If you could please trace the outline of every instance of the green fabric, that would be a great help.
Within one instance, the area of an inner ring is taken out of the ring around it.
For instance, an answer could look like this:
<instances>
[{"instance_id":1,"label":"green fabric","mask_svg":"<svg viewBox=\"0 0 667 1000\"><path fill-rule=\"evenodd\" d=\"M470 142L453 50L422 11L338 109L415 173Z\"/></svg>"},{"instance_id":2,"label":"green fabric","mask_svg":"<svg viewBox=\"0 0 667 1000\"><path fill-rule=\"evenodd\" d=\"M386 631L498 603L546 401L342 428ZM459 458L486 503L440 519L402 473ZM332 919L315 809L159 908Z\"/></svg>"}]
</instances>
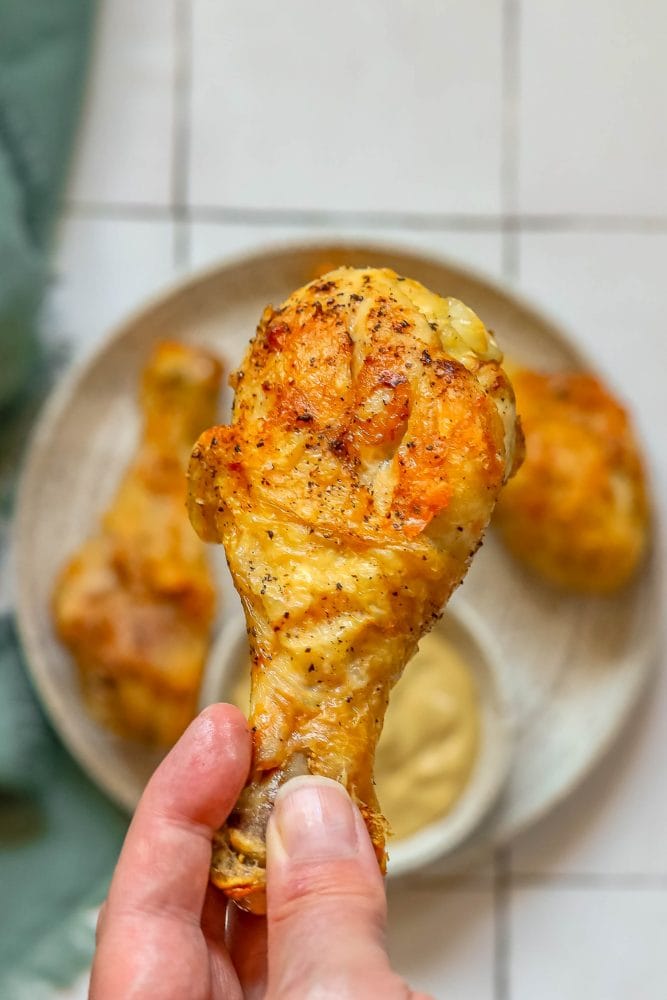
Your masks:
<instances>
[{"instance_id":1,"label":"green fabric","mask_svg":"<svg viewBox=\"0 0 667 1000\"><path fill-rule=\"evenodd\" d=\"M2 709L0 730L3 743L0 777L11 776L11 791L5 784L0 795L0 971L18 962L30 969L36 941L59 925L80 900L88 896L112 871L127 825L127 817L90 782L50 730L29 691L11 624L4 620L0 626L0 656ZM6 722L10 712L14 715L15 728ZM2 998L9 995L0 988Z\"/></svg>"},{"instance_id":2,"label":"green fabric","mask_svg":"<svg viewBox=\"0 0 667 1000\"><path fill-rule=\"evenodd\" d=\"M93 13L93 0L0 0L0 362L0 406L14 396L29 373L36 352L35 321L47 273L45 256L64 179L81 93Z\"/></svg>"},{"instance_id":3,"label":"green fabric","mask_svg":"<svg viewBox=\"0 0 667 1000\"><path fill-rule=\"evenodd\" d=\"M94 11L94 0L0 0L0 888L0 997L41 996L34 982L68 982L91 953L92 931L83 909L69 913L110 875L128 820L81 772L50 729L30 689L13 622L7 584L7 546L12 500L20 457L34 413L53 375L52 360L39 350L37 331L40 307L48 273L48 252L79 107Z\"/></svg>"},{"instance_id":4,"label":"green fabric","mask_svg":"<svg viewBox=\"0 0 667 1000\"><path fill-rule=\"evenodd\" d=\"M55 988L65 988L77 983L80 974L82 979L90 961L98 907L105 895L106 885L99 885L87 900L83 901L66 919L41 939L26 958L4 974L0 971L0 997L16 1000L53 1000Z\"/></svg>"}]
</instances>

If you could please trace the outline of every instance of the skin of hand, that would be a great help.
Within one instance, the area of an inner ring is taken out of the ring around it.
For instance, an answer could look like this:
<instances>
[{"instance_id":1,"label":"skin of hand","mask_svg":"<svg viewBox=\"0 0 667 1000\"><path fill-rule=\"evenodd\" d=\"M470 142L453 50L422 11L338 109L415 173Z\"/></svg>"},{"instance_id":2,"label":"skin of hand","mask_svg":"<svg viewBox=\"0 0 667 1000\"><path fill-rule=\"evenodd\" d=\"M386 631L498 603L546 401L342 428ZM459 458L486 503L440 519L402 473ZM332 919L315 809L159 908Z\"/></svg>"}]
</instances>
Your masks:
<instances>
[{"instance_id":1,"label":"skin of hand","mask_svg":"<svg viewBox=\"0 0 667 1000\"><path fill-rule=\"evenodd\" d=\"M244 716L232 706L221 704L210 706L194 721L152 776L130 826L98 924L96 953L92 969L90 1000L278 1000L382 998L386 1000L429 1000L413 992L390 967L385 945L386 899L379 867L363 819L343 787L330 779L308 776L289 780L279 791L267 833L267 917L258 917L241 911L208 882L212 834L226 820L247 777L250 764L250 738Z\"/></svg>"}]
</instances>

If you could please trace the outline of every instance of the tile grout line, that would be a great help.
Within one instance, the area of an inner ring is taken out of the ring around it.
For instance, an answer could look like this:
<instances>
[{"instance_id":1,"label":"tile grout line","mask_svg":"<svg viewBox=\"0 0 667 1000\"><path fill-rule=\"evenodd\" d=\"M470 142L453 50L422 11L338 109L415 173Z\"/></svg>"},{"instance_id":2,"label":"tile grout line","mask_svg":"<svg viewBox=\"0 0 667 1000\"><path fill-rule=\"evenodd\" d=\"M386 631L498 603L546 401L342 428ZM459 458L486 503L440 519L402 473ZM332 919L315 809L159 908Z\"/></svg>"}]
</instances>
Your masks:
<instances>
[{"instance_id":1,"label":"tile grout line","mask_svg":"<svg viewBox=\"0 0 667 1000\"><path fill-rule=\"evenodd\" d=\"M174 103L173 120L171 195L169 215L173 222L173 261L176 269L186 269L190 262L190 239L188 205L189 167L191 120L192 28L192 0L173 0L175 65L173 99Z\"/></svg>"},{"instance_id":2,"label":"tile grout line","mask_svg":"<svg viewBox=\"0 0 667 1000\"><path fill-rule=\"evenodd\" d=\"M518 206L520 63L520 0L502 0L502 119L501 150L501 206L503 214L501 252L501 265L503 278L516 283L519 275L519 231L516 220ZM510 910L512 879L510 847L503 847L494 852L493 910L494 945L493 950L493 1000L511 1000L510 956L511 952Z\"/></svg>"},{"instance_id":3,"label":"tile grout line","mask_svg":"<svg viewBox=\"0 0 667 1000\"><path fill-rule=\"evenodd\" d=\"M504 277L513 281L517 279L519 266L519 237L517 224L519 172L519 111L520 89L520 13L519 0L503 0L502 17L502 121L501 152L501 204L503 213L502 234L502 269Z\"/></svg>"},{"instance_id":4,"label":"tile grout line","mask_svg":"<svg viewBox=\"0 0 667 1000\"><path fill-rule=\"evenodd\" d=\"M212 206L189 206L177 199L166 205L145 203L97 202L72 199L64 201L62 208L67 215L99 221L143 221L167 220L177 217L188 222L198 222L255 226L355 226L381 230L389 228L428 232L465 231L485 233L512 230L516 232L557 233L565 232L626 234L667 233L667 217L584 215L543 215L502 213L494 215L438 214L422 215L418 213L321 211L315 210L265 209Z\"/></svg>"},{"instance_id":5,"label":"tile grout line","mask_svg":"<svg viewBox=\"0 0 667 1000\"><path fill-rule=\"evenodd\" d=\"M511 1000L510 963L511 938L510 931L510 917L511 865L509 848L501 848L494 853L493 912L494 939L493 956L493 992L494 1000Z\"/></svg>"},{"instance_id":6,"label":"tile grout line","mask_svg":"<svg viewBox=\"0 0 667 1000\"><path fill-rule=\"evenodd\" d=\"M613 891L654 891L663 892L667 890L667 874L652 874L632 873L624 874L580 873L549 873L511 872L512 888L531 889L535 888L548 891L590 890Z\"/></svg>"},{"instance_id":7,"label":"tile grout line","mask_svg":"<svg viewBox=\"0 0 667 1000\"><path fill-rule=\"evenodd\" d=\"M545 891L578 891L582 890L601 891L650 891L667 892L667 873L650 874L637 872L624 874L581 872L516 872L509 866L504 873L506 888L519 889L537 889ZM498 879L498 868L494 864L494 872L487 875L425 875L415 877L409 887L414 891L432 891L434 885L445 890L478 892L493 889ZM502 848L498 851L507 851L508 864L511 857L508 848Z\"/></svg>"}]
</instances>

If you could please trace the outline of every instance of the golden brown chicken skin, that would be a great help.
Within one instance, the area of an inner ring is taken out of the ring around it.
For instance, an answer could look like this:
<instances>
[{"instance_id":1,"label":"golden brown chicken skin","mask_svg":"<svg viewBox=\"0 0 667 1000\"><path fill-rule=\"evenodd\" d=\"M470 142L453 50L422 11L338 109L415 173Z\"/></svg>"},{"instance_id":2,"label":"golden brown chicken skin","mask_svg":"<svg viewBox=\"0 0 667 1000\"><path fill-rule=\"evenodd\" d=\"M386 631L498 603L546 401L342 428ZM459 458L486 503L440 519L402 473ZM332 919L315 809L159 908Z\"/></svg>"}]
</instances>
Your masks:
<instances>
[{"instance_id":1,"label":"golden brown chicken skin","mask_svg":"<svg viewBox=\"0 0 667 1000\"><path fill-rule=\"evenodd\" d=\"M215 602L214 586L203 545L192 529L185 508L185 471L193 442L215 416L222 371L219 362L203 350L166 341L158 345L144 370L141 397L144 424L140 446L96 535L86 542L63 570L55 588L53 604L57 632L76 660L86 702L97 720L125 736L158 745L172 745L195 714L198 689L209 642Z\"/></svg>"},{"instance_id":2,"label":"golden brown chicken skin","mask_svg":"<svg viewBox=\"0 0 667 1000\"><path fill-rule=\"evenodd\" d=\"M593 375L582 373L545 374L521 369L511 372L526 441L526 458L518 475L505 487L493 522L516 557L553 584L583 592L608 593L618 589L632 577L646 548L649 520L646 488L639 448L625 410Z\"/></svg>"},{"instance_id":3,"label":"golden brown chicken skin","mask_svg":"<svg viewBox=\"0 0 667 1000\"><path fill-rule=\"evenodd\" d=\"M362 812L383 870L385 863L385 825L373 786L373 759L391 688L465 571L480 542L502 484L513 468L517 432L512 390L500 366L501 354L480 320L459 301L439 297L388 270L340 268L298 290L278 309L267 308L234 383L236 391L232 425L212 428L199 439L190 464L190 515L202 538L222 542L245 610L253 664L250 721L255 742L250 778L229 821L216 837L211 879L249 909L261 912L264 906L266 824L278 786L293 775L311 772L343 782Z\"/></svg>"}]
</instances>

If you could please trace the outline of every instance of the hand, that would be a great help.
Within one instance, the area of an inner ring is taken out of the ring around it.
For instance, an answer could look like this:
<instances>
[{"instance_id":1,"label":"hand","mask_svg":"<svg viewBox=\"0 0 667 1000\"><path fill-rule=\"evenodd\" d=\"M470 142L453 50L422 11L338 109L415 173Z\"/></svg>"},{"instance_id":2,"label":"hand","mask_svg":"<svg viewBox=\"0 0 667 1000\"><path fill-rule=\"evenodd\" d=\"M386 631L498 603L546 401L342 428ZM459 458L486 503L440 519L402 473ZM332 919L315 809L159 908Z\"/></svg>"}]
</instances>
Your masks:
<instances>
[{"instance_id":1,"label":"hand","mask_svg":"<svg viewBox=\"0 0 667 1000\"><path fill-rule=\"evenodd\" d=\"M245 998L305 1000L309 998L420 1000L391 969L384 945L386 905L382 878L362 818L341 785L323 778L294 778L279 791L267 834L268 918L254 917L226 904L223 895L208 884L212 833L225 821L245 781L250 764L250 739L243 715L229 705L214 705L200 714L153 775L135 813L98 924L98 941L91 982L90 1000L239 1000Z\"/></svg>"}]
</instances>

